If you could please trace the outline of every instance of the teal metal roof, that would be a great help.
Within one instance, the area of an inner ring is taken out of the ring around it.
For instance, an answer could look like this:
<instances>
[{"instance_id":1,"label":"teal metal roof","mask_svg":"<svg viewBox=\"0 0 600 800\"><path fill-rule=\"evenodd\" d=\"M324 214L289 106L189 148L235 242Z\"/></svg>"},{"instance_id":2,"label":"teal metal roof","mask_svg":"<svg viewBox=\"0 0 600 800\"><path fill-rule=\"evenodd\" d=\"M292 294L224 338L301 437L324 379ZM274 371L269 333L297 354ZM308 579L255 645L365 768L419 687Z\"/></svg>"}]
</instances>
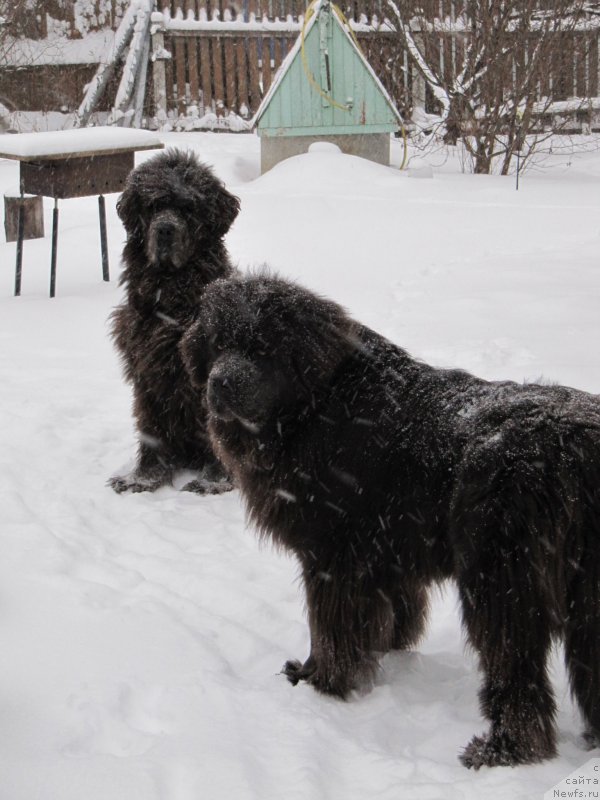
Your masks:
<instances>
[{"instance_id":1,"label":"teal metal roof","mask_svg":"<svg viewBox=\"0 0 600 800\"><path fill-rule=\"evenodd\" d=\"M378 133L398 130L401 125L401 118L391 99L353 38L327 0L321 0L305 26L304 35L304 63L301 34L281 66L253 121L261 136L288 136L328 134Z\"/></svg>"}]
</instances>

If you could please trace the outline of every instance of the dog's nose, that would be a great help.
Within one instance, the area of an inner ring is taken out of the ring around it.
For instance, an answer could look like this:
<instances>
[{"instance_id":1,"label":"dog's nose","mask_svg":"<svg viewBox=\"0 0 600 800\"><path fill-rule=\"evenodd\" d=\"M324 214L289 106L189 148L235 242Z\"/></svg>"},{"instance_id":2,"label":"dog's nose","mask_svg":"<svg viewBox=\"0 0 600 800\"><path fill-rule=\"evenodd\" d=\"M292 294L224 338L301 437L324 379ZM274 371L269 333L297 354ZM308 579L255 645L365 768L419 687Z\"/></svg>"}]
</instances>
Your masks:
<instances>
[{"instance_id":1,"label":"dog's nose","mask_svg":"<svg viewBox=\"0 0 600 800\"><path fill-rule=\"evenodd\" d=\"M167 247L172 244L174 236L174 226L168 222L161 222L157 227L156 231L157 243L159 247Z\"/></svg>"},{"instance_id":2,"label":"dog's nose","mask_svg":"<svg viewBox=\"0 0 600 800\"><path fill-rule=\"evenodd\" d=\"M223 375L211 375L209 382L208 391L213 398L221 401L225 401L231 398L233 391L232 383Z\"/></svg>"}]
</instances>

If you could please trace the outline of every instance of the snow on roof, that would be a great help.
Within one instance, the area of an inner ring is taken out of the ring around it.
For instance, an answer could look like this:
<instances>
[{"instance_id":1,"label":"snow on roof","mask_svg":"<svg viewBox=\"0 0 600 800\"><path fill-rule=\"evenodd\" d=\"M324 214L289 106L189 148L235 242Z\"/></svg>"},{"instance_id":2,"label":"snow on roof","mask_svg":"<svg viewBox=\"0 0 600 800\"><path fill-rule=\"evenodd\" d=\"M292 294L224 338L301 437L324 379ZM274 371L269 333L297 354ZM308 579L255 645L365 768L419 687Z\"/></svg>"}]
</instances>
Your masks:
<instances>
[{"instance_id":1,"label":"snow on roof","mask_svg":"<svg viewBox=\"0 0 600 800\"><path fill-rule=\"evenodd\" d=\"M123 151L152 149L164 147L158 135L150 131L115 127L93 127L87 128L47 132L16 134L5 134L0 136L0 157L28 160L70 155L89 155L97 153L107 154Z\"/></svg>"}]
</instances>

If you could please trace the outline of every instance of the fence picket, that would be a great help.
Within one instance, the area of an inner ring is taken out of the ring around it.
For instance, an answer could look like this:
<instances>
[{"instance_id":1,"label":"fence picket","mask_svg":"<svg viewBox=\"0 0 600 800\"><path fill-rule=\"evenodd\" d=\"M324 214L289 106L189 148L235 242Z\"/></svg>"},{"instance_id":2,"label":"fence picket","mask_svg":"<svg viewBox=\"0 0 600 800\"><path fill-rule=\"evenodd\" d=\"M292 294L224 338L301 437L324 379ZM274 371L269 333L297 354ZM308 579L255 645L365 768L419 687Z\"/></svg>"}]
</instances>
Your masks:
<instances>
[{"instance_id":1,"label":"fence picket","mask_svg":"<svg viewBox=\"0 0 600 800\"><path fill-rule=\"evenodd\" d=\"M218 108L221 102L224 106L226 99L226 95L223 76L222 36L215 36L212 41L212 63L214 87L214 101Z\"/></svg>"},{"instance_id":2,"label":"fence picket","mask_svg":"<svg viewBox=\"0 0 600 800\"><path fill-rule=\"evenodd\" d=\"M177 108L179 114L185 113L186 105L186 43L185 39L176 38L175 43L176 78Z\"/></svg>"},{"instance_id":3,"label":"fence picket","mask_svg":"<svg viewBox=\"0 0 600 800\"><path fill-rule=\"evenodd\" d=\"M198 104L200 95L199 86L199 79L200 75L198 67L198 49L199 40L195 37L189 37L186 41L187 46L189 82L190 100L190 104Z\"/></svg>"}]
</instances>

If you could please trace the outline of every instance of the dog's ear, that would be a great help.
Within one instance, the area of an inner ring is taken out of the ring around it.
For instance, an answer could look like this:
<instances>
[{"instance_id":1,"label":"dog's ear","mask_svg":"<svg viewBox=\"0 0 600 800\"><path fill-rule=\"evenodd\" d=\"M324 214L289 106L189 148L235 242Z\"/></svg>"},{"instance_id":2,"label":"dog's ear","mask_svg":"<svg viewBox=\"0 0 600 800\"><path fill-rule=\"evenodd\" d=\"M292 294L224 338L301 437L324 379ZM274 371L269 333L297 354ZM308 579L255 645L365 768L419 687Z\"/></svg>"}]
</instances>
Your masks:
<instances>
[{"instance_id":1,"label":"dog's ear","mask_svg":"<svg viewBox=\"0 0 600 800\"><path fill-rule=\"evenodd\" d=\"M192 384L196 387L203 387L207 380L209 372L209 364L210 356L209 341L203 325L201 321L196 321L189 326L182 337L179 344L179 350L185 367Z\"/></svg>"},{"instance_id":2,"label":"dog's ear","mask_svg":"<svg viewBox=\"0 0 600 800\"><path fill-rule=\"evenodd\" d=\"M262 336L275 350L277 358L293 365L298 384L309 392L329 384L333 373L344 360L356 352L359 326L346 313L342 307L332 301L321 297L293 283L276 279L265 281L262 288L260 278L256 284L257 292L259 328L263 328Z\"/></svg>"},{"instance_id":3,"label":"dog's ear","mask_svg":"<svg viewBox=\"0 0 600 800\"><path fill-rule=\"evenodd\" d=\"M118 201L116 207L117 213L123 224L128 234L133 233L139 225L139 217L140 213L138 193L129 181L125 188Z\"/></svg>"},{"instance_id":4,"label":"dog's ear","mask_svg":"<svg viewBox=\"0 0 600 800\"><path fill-rule=\"evenodd\" d=\"M206 220L215 236L219 238L225 235L228 231L239 213L240 207L240 202L239 198L230 193L219 181L215 181L215 185L205 194L205 201L207 205L207 218Z\"/></svg>"},{"instance_id":5,"label":"dog's ear","mask_svg":"<svg viewBox=\"0 0 600 800\"><path fill-rule=\"evenodd\" d=\"M307 293L291 301L291 316L286 325L287 334L282 336L281 342L284 349L289 345L298 379L304 385L311 390L328 384L333 374L340 364L356 351L358 336L356 323L350 319L342 308L333 302ZM291 342L285 341L291 337Z\"/></svg>"}]
</instances>

